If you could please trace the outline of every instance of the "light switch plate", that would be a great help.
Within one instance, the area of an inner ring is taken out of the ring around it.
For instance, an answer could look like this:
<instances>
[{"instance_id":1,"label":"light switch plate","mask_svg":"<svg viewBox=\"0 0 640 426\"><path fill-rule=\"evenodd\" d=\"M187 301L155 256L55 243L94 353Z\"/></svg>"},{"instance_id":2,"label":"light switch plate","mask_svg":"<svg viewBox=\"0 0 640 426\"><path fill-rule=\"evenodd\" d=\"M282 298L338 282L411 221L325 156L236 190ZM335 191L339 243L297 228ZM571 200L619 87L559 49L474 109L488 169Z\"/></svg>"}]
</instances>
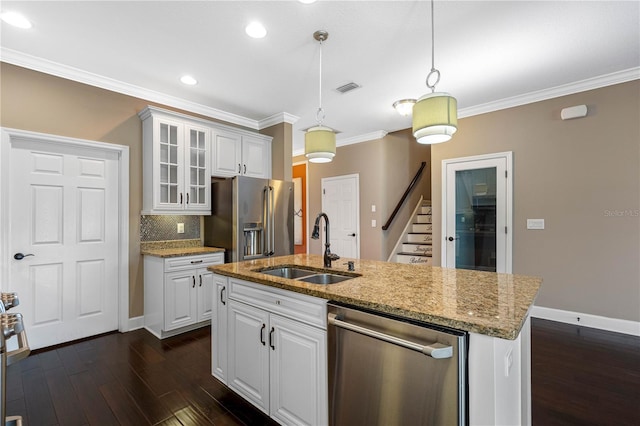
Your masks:
<instances>
[{"instance_id":1,"label":"light switch plate","mask_svg":"<svg viewBox=\"0 0 640 426\"><path fill-rule=\"evenodd\" d=\"M184 223L177 223L177 233L181 234L185 232L184 227Z\"/></svg>"},{"instance_id":2,"label":"light switch plate","mask_svg":"<svg viewBox=\"0 0 640 426\"><path fill-rule=\"evenodd\" d=\"M534 230L544 230L545 226L544 219L527 219L527 229Z\"/></svg>"},{"instance_id":3,"label":"light switch plate","mask_svg":"<svg viewBox=\"0 0 640 426\"><path fill-rule=\"evenodd\" d=\"M374 228L376 227L377 223L375 219L372 219L371 222L371 227Z\"/></svg>"}]
</instances>

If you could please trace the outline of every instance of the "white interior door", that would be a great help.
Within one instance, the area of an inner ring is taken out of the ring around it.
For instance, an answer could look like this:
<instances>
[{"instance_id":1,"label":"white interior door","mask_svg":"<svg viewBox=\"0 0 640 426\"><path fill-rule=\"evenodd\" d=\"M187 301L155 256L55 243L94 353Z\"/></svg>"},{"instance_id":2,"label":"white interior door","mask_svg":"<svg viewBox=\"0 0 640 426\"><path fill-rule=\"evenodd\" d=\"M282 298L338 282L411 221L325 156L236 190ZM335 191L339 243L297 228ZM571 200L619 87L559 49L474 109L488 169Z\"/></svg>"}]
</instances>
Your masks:
<instances>
[{"instance_id":1,"label":"white interior door","mask_svg":"<svg viewBox=\"0 0 640 426\"><path fill-rule=\"evenodd\" d=\"M360 254L359 235L359 175L353 175L341 176L322 179L322 211L326 213L330 220L330 237L331 251L341 257L348 258L359 258Z\"/></svg>"},{"instance_id":2,"label":"white interior door","mask_svg":"<svg viewBox=\"0 0 640 426\"><path fill-rule=\"evenodd\" d=\"M118 329L119 263L119 223L119 169L117 153L94 149L53 144L27 138L11 144L9 182L9 246L7 251L11 253L9 283L3 287L18 293L21 302L18 311L23 314L28 338L32 348L44 347ZM26 257L18 259L17 253L22 253Z\"/></svg>"},{"instance_id":3,"label":"white interior door","mask_svg":"<svg viewBox=\"0 0 640 426\"><path fill-rule=\"evenodd\" d=\"M480 156L443 160L443 222L442 265L451 268L471 269L507 273L511 273L512 197L512 163L511 152Z\"/></svg>"}]
</instances>

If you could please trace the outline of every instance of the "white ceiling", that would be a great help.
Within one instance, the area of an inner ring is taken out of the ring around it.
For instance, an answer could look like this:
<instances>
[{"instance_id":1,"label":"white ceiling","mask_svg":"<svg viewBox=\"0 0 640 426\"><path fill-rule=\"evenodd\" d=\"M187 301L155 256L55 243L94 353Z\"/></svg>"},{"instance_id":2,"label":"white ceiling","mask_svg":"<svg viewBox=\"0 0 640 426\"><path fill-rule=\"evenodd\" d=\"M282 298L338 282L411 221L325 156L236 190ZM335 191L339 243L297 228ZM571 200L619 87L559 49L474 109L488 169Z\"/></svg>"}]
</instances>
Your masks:
<instances>
[{"instance_id":1,"label":"white ceiling","mask_svg":"<svg viewBox=\"0 0 640 426\"><path fill-rule=\"evenodd\" d=\"M427 92L424 80L431 67L430 4L426 1L321 1L308 5L293 1L1 1L1 10L23 12L33 23L33 29L21 30L2 23L0 60L9 62L231 121L256 129L284 120L294 123L294 153L303 150L303 130L315 124L318 96L319 45L311 36L318 29L329 31L329 37L323 46L323 106L326 113L325 124L338 130L338 145L364 140L369 136L411 127L410 117L400 117L390 106L397 99L418 97ZM435 64L443 76L436 90L449 92L458 99L459 113L462 117L624 81L640 78L640 1L436 1L435 3ZM269 31L265 39L250 39L243 29L252 20L260 20ZM363 87L343 95L333 90L350 81ZM178 81L182 74L192 74L200 83L189 88Z\"/></svg>"}]
</instances>

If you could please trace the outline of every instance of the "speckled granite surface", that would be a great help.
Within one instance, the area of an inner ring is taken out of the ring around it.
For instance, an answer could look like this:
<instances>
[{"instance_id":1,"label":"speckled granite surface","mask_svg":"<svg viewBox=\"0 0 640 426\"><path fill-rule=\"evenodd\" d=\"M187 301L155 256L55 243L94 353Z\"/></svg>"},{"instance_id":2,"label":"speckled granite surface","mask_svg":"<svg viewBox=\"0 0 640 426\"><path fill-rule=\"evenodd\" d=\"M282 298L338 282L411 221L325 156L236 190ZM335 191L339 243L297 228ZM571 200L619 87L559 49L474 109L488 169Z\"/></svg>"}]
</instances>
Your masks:
<instances>
[{"instance_id":1,"label":"speckled granite surface","mask_svg":"<svg viewBox=\"0 0 640 426\"><path fill-rule=\"evenodd\" d=\"M332 272L347 272L346 260L355 261L355 272L362 276L339 283L327 285L309 284L304 282L258 273L256 269L279 265L294 265L324 270L321 255L293 255L280 257L219 265L208 267L214 272L224 275L366 308L382 312L480 334L512 340L517 337L538 292L542 279L537 277L401 264L366 260L342 259L333 262Z\"/></svg>"},{"instance_id":2,"label":"speckled granite surface","mask_svg":"<svg viewBox=\"0 0 640 426\"><path fill-rule=\"evenodd\" d=\"M202 246L200 239L194 239L190 240L173 240L165 241L141 242L141 254L159 257L174 257L222 252L224 252L224 248Z\"/></svg>"}]
</instances>

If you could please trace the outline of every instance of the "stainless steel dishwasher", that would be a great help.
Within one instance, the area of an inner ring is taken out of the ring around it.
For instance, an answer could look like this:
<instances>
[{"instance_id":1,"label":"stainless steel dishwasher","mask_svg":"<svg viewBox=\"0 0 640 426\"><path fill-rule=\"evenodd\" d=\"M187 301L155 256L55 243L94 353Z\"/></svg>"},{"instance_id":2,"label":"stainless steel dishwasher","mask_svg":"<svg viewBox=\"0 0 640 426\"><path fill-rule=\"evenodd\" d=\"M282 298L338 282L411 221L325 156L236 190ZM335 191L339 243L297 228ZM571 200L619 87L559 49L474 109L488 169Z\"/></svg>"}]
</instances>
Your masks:
<instances>
[{"instance_id":1,"label":"stainless steel dishwasher","mask_svg":"<svg viewBox=\"0 0 640 426\"><path fill-rule=\"evenodd\" d=\"M332 302L328 306L329 415L331 426L378 425L383 426L446 425L468 425L467 410L467 348L468 336L466 332L384 316Z\"/></svg>"}]
</instances>

